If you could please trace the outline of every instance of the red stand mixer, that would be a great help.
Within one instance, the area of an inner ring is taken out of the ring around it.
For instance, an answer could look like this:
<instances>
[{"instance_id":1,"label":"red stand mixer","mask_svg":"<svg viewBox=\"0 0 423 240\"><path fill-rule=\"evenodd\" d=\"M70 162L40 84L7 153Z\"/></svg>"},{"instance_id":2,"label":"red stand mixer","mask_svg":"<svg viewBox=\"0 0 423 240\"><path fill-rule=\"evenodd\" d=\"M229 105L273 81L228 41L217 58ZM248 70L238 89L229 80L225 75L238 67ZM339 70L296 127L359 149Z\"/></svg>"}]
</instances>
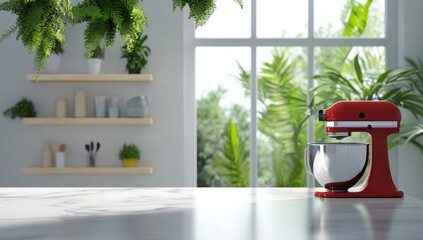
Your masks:
<instances>
[{"instance_id":1,"label":"red stand mixer","mask_svg":"<svg viewBox=\"0 0 423 240\"><path fill-rule=\"evenodd\" d=\"M403 197L404 193L396 188L391 176L389 164L388 153L387 139L389 135L399 132L401 117L400 110L393 103L386 101L341 101L336 103L329 108L324 110L319 110L319 121L326 121L326 132L329 137L340 139L350 136L352 132L365 132L369 134L371 138L371 161L370 170L361 190L355 192L343 191L345 192L329 191L319 191L315 192L315 196L329 198L388 198Z\"/></svg>"}]
</instances>

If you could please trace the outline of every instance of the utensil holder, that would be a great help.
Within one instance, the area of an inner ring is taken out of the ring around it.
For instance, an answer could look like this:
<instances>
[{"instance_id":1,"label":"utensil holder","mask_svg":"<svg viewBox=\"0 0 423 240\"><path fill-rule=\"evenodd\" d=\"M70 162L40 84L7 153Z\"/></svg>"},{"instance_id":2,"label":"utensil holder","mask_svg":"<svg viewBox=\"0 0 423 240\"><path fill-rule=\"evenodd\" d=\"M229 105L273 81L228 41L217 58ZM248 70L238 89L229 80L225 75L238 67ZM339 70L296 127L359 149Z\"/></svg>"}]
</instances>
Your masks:
<instances>
[{"instance_id":1,"label":"utensil holder","mask_svg":"<svg viewBox=\"0 0 423 240\"><path fill-rule=\"evenodd\" d=\"M58 168L64 168L65 166L65 153L63 152L56 152L55 155L55 167Z\"/></svg>"},{"instance_id":2,"label":"utensil holder","mask_svg":"<svg viewBox=\"0 0 423 240\"><path fill-rule=\"evenodd\" d=\"M89 161L88 166L91 167L95 167L96 163L95 165L95 159L96 161L95 156L93 156L89 155Z\"/></svg>"}]
</instances>

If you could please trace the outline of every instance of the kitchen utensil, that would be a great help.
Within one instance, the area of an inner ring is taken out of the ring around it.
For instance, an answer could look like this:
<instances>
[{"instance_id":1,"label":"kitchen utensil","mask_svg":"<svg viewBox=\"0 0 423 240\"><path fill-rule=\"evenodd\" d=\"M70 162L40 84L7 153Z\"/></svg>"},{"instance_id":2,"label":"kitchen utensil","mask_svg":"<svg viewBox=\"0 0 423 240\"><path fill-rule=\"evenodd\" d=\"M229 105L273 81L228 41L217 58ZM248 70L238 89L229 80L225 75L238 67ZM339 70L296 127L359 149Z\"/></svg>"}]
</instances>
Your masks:
<instances>
[{"instance_id":1,"label":"kitchen utensil","mask_svg":"<svg viewBox=\"0 0 423 240\"><path fill-rule=\"evenodd\" d=\"M397 106L388 101L341 101L336 103L326 110L319 110L319 121L325 121L326 127L326 132L329 137L340 139L350 136L352 132L365 132L369 134L371 138L370 148L371 146L371 164L369 172L362 187L359 191L349 191L339 192L328 189L328 191L319 191L315 192L315 196L319 197L338 198L393 197L403 197L404 193L396 188L391 176L388 155L387 138L388 136L399 132L401 117L401 113ZM313 164L313 174L320 170L316 169L317 167L322 168L325 166ZM310 166L310 161L307 156L305 164ZM341 174L349 171L341 170ZM345 161L345 159L336 159L340 161ZM363 155L362 151L356 154Z\"/></svg>"},{"instance_id":2,"label":"kitchen utensil","mask_svg":"<svg viewBox=\"0 0 423 240\"><path fill-rule=\"evenodd\" d=\"M91 155L90 148L89 144L85 144L85 148L89 155Z\"/></svg>"},{"instance_id":3,"label":"kitchen utensil","mask_svg":"<svg viewBox=\"0 0 423 240\"><path fill-rule=\"evenodd\" d=\"M349 188L356 184L364 173L368 157L368 145L359 143L310 143L305 150L305 159L308 172L316 177L317 181L326 188L334 192L335 191L345 192Z\"/></svg>"},{"instance_id":4,"label":"kitchen utensil","mask_svg":"<svg viewBox=\"0 0 423 240\"><path fill-rule=\"evenodd\" d=\"M97 144L95 154L95 156L100 148L100 142L97 142Z\"/></svg>"},{"instance_id":5,"label":"kitchen utensil","mask_svg":"<svg viewBox=\"0 0 423 240\"><path fill-rule=\"evenodd\" d=\"M96 153L98 150L100 147L98 142L97 145L97 149L95 152L94 149L94 143L92 140L90 143L85 145L85 149L87 150L89 158L89 166L91 167L95 167L95 163Z\"/></svg>"},{"instance_id":6,"label":"kitchen utensil","mask_svg":"<svg viewBox=\"0 0 423 240\"><path fill-rule=\"evenodd\" d=\"M66 150L66 145L64 144L60 144L59 148L60 152L65 152Z\"/></svg>"}]
</instances>

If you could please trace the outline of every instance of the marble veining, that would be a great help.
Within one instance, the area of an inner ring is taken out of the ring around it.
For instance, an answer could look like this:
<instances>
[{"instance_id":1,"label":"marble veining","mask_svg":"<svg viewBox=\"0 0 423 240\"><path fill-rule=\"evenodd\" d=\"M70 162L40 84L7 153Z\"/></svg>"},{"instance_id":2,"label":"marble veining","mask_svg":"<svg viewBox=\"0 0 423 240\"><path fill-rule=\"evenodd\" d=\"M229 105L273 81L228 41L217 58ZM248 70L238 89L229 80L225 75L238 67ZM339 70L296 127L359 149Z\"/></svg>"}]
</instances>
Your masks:
<instances>
[{"instance_id":1,"label":"marble veining","mask_svg":"<svg viewBox=\"0 0 423 240\"><path fill-rule=\"evenodd\" d=\"M45 240L62 239L112 240L123 239L169 239L173 240L206 239L231 240L316 239L423 239L423 202L408 196L400 199L323 199L313 197L313 189L299 188L125 188L0 188L0 240L29 239Z\"/></svg>"}]
</instances>

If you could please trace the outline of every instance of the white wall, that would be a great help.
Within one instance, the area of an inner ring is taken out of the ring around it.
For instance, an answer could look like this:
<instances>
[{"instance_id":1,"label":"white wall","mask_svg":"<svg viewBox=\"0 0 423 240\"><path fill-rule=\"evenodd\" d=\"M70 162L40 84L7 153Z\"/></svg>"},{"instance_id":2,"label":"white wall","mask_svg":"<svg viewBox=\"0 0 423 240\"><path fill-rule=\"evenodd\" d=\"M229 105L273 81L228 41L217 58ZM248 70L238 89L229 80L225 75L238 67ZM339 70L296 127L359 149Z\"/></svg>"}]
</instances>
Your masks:
<instances>
[{"instance_id":1,"label":"white wall","mask_svg":"<svg viewBox=\"0 0 423 240\"><path fill-rule=\"evenodd\" d=\"M399 8L400 12L399 31L400 54L399 54L401 66L404 62L404 57L409 57L415 60L419 58L423 59L423 28L421 24L423 21L423 1L419 0L399 0L400 4ZM416 197L423 200L423 156L422 152L410 144L399 147L398 172L399 187L408 195ZM418 121L410 116L403 116L403 123L417 123Z\"/></svg>"},{"instance_id":2,"label":"white wall","mask_svg":"<svg viewBox=\"0 0 423 240\"><path fill-rule=\"evenodd\" d=\"M34 102L40 117L54 116L55 101L60 96L66 97L71 111L74 91L81 88L87 91L89 98L89 114L93 114L92 98L97 95L118 96L122 98L122 107L128 98L142 94L151 97L150 113L155 122L153 126L25 126L18 120L13 120L0 116L0 186L182 186L184 173L183 164L183 114L182 110L183 102L183 40L182 36L183 18L180 11L172 12L172 1L143 0L140 4L147 14L150 27L145 31L149 36L147 43L153 51L145 72L154 74L154 82L138 84L107 84L49 83L34 84L25 80L26 74L31 73L33 68L33 55L29 55L24 47L12 37L0 43L0 110L3 111L13 105L23 97L29 98ZM98 154L98 166L121 166L117 155L122 143L133 142L140 146L142 153L141 165L154 166L154 174L147 176L56 176L22 175L22 168L33 166L40 166L42 158L43 144L46 140L68 144L67 158L69 166L83 166L87 164L87 155L83 145L92 140L101 142L102 147ZM69 27L67 34L67 42L60 69L61 73L86 73L86 64L83 55L83 26ZM120 60L120 50L121 42L119 38L112 49L106 49L106 58L103 64L102 73L124 73L125 60ZM0 11L0 32L5 31L15 21L15 16Z\"/></svg>"}]
</instances>

